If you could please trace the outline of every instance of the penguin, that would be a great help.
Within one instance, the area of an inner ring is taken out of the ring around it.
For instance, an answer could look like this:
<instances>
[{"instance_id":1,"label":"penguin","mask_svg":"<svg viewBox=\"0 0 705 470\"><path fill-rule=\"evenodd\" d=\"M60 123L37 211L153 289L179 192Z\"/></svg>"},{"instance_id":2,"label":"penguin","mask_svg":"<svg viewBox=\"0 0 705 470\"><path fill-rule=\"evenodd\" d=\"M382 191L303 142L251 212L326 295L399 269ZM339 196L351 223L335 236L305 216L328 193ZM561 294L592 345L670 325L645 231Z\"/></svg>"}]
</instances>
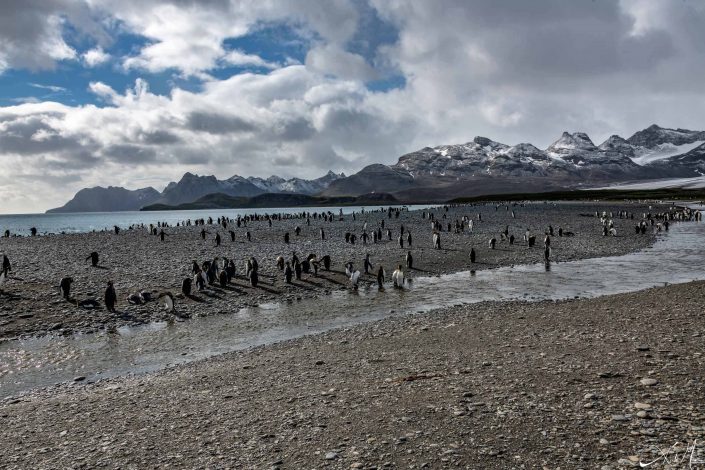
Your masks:
<instances>
[{"instance_id":1,"label":"penguin","mask_svg":"<svg viewBox=\"0 0 705 470\"><path fill-rule=\"evenodd\" d=\"M228 276L225 270L221 270L219 276L219 283L221 288L225 288L227 286L228 282Z\"/></svg>"},{"instance_id":2,"label":"penguin","mask_svg":"<svg viewBox=\"0 0 705 470\"><path fill-rule=\"evenodd\" d=\"M3 254L2 271L3 275L7 278L8 272L12 270L12 267L9 259L6 254Z\"/></svg>"},{"instance_id":3,"label":"penguin","mask_svg":"<svg viewBox=\"0 0 705 470\"><path fill-rule=\"evenodd\" d=\"M31 236L33 236L33 237L37 235L37 231L36 227L32 227L30 230Z\"/></svg>"},{"instance_id":4,"label":"penguin","mask_svg":"<svg viewBox=\"0 0 705 470\"><path fill-rule=\"evenodd\" d=\"M408 251L406 257L406 265L408 269L412 269L413 267L413 259L411 251Z\"/></svg>"},{"instance_id":5,"label":"penguin","mask_svg":"<svg viewBox=\"0 0 705 470\"><path fill-rule=\"evenodd\" d=\"M246 233L246 237L248 242L251 241L251 234L248 230Z\"/></svg>"},{"instance_id":6,"label":"penguin","mask_svg":"<svg viewBox=\"0 0 705 470\"><path fill-rule=\"evenodd\" d=\"M60 280L60 284L59 287L61 295L67 300L69 300L70 296L70 294L71 286L74 281L72 277L65 277Z\"/></svg>"},{"instance_id":7,"label":"penguin","mask_svg":"<svg viewBox=\"0 0 705 470\"><path fill-rule=\"evenodd\" d=\"M228 263L226 268L225 268L228 278L228 282L229 282L235 277L236 271L235 264L233 260L231 258Z\"/></svg>"},{"instance_id":8,"label":"penguin","mask_svg":"<svg viewBox=\"0 0 705 470\"><path fill-rule=\"evenodd\" d=\"M231 242L234 242L235 241L235 237L236 235L234 231L230 230L229 233L231 238Z\"/></svg>"},{"instance_id":9,"label":"penguin","mask_svg":"<svg viewBox=\"0 0 705 470\"><path fill-rule=\"evenodd\" d=\"M117 300L117 296L112 281L108 281L104 296L105 303L106 309L110 312L115 312L115 305Z\"/></svg>"},{"instance_id":10,"label":"penguin","mask_svg":"<svg viewBox=\"0 0 705 470\"><path fill-rule=\"evenodd\" d=\"M494 250L496 246L496 243L497 241L495 237L492 237L489 241L489 245L490 249Z\"/></svg>"},{"instance_id":11,"label":"penguin","mask_svg":"<svg viewBox=\"0 0 705 470\"><path fill-rule=\"evenodd\" d=\"M114 231L115 235L118 235L120 231L120 229L116 224L114 227Z\"/></svg>"},{"instance_id":12,"label":"penguin","mask_svg":"<svg viewBox=\"0 0 705 470\"><path fill-rule=\"evenodd\" d=\"M166 235L163 229L159 232L160 241L164 242L165 240L165 235Z\"/></svg>"},{"instance_id":13,"label":"penguin","mask_svg":"<svg viewBox=\"0 0 705 470\"><path fill-rule=\"evenodd\" d=\"M290 244L290 236L288 232L287 231L284 235L284 243L288 245Z\"/></svg>"},{"instance_id":14,"label":"penguin","mask_svg":"<svg viewBox=\"0 0 705 470\"><path fill-rule=\"evenodd\" d=\"M406 241L409 248L413 247L412 246L412 237L410 232L408 230L407 232Z\"/></svg>"},{"instance_id":15,"label":"penguin","mask_svg":"<svg viewBox=\"0 0 705 470\"><path fill-rule=\"evenodd\" d=\"M217 233L215 237L216 248L217 247L219 247L221 243L221 237L219 233Z\"/></svg>"},{"instance_id":16,"label":"penguin","mask_svg":"<svg viewBox=\"0 0 705 470\"><path fill-rule=\"evenodd\" d=\"M258 266L255 258L253 257L252 256L251 261L252 269L250 273L250 283L252 287L257 287L258 283Z\"/></svg>"},{"instance_id":17,"label":"penguin","mask_svg":"<svg viewBox=\"0 0 705 470\"><path fill-rule=\"evenodd\" d=\"M474 249L475 248L471 248L470 253L470 262L474 264L476 260L476 253Z\"/></svg>"},{"instance_id":18,"label":"penguin","mask_svg":"<svg viewBox=\"0 0 705 470\"><path fill-rule=\"evenodd\" d=\"M93 267L97 267L99 260L99 255L98 253L94 251L95 252L91 252L89 256L85 259L87 260L91 259L91 263Z\"/></svg>"},{"instance_id":19,"label":"penguin","mask_svg":"<svg viewBox=\"0 0 705 470\"><path fill-rule=\"evenodd\" d=\"M291 284L293 273L291 267L290 262L287 261L285 266L284 271L285 280L287 284Z\"/></svg>"},{"instance_id":20,"label":"penguin","mask_svg":"<svg viewBox=\"0 0 705 470\"><path fill-rule=\"evenodd\" d=\"M324 267L324 268L326 271L330 271L331 261L331 259L329 255L325 255L322 259Z\"/></svg>"},{"instance_id":21,"label":"penguin","mask_svg":"<svg viewBox=\"0 0 705 470\"><path fill-rule=\"evenodd\" d=\"M192 285L192 279L187 277L183 279L182 284L181 290L184 295L188 297L191 295Z\"/></svg>"},{"instance_id":22,"label":"penguin","mask_svg":"<svg viewBox=\"0 0 705 470\"><path fill-rule=\"evenodd\" d=\"M278 268L280 271L284 269L284 259L282 256L278 256L276 260L276 264Z\"/></svg>"},{"instance_id":23,"label":"penguin","mask_svg":"<svg viewBox=\"0 0 705 470\"><path fill-rule=\"evenodd\" d=\"M383 268L380 264L380 266L377 273L377 281L379 290L384 290L385 273Z\"/></svg>"},{"instance_id":24,"label":"penguin","mask_svg":"<svg viewBox=\"0 0 705 470\"><path fill-rule=\"evenodd\" d=\"M204 230L206 229L202 229L200 233L202 240L205 240L206 238L206 233L208 233Z\"/></svg>"},{"instance_id":25,"label":"penguin","mask_svg":"<svg viewBox=\"0 0 705 470\"><path fill-rule=\"evenodd\" d=\"M296 280L301 280L302 270L302 266L298 259L297 259L295 263L294 264L294 269Z\"/></svg>"},{"instance_id":26,"label":"penguin","mask_svg":"<svg viewBox=\"0 0 705 470\"><path fill-rule=\"evenodd\" d=\"M354 290L357 290L360 276L360 271L355 271L351 274L350 278L351 284Z\"/></svg>"},{"instance_id":27,"label":"penguin","mask_svg":"<svg viewBox=\"0 0 705 470\"><path fill-rule=\"evenodd\" d=\"M370 260L370 256L368 252L364 260L364 268L365 274L369 274L370 270L373 269L373 266Z\"/></svg>"},{"instance_id":28,"label":"penguin","mask_svg":"<svg viewBox=\"0 0 705 470\"><path fill-rule=\"evenodd\" d=\"M398 267L394 272L392 276L393 283L394 287L399 288L403 288L404 282L404 276L403 272L402 267L401 265L398 265Z\"/></svg>"},{"instance_id":29,"label":"penguin","mask_svg":"<svg viewBox=\"0 0 705 470\"><path fill-rule=\"evenodd\" d=\"M325 239L325 232L323 228L320 228L320 237L323 242Z\"/></svg>"},{"instance_id":30,"label":"penguin","mask_svg":"<svg viewBox=\"0 0 705 470\"><path fill-rule=\"evenodd\" d=\"M400 235L398 238L399 247L403 249L404 247L404 239L403 235Z\"/></svg>"},{"instance_id":31,"label":"penguin","mask_svg":"<svg viewBox=\"0 0 705 470\"><path fill-rule=\"evenodd\" d=\"M514 243L515 238L513 234L509 236L509 241L510 245L513 245Z\"/></svg>"}]
</instances>

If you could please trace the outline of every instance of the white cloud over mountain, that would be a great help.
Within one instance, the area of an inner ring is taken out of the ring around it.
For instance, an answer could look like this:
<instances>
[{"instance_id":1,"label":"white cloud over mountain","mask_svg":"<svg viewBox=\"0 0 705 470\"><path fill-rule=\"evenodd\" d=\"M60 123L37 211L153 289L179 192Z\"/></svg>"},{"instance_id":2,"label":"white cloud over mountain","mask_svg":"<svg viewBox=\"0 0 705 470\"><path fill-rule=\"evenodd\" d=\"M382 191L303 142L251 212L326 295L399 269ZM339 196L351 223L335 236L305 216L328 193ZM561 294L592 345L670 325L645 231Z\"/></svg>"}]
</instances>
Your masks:
<instances>
[{"instance_id":1,"label":"white cloud over mountain","mask_svg":"<svg viewBox=\"0 0 705 470\"><path fill-rule=\"evenodd\" d=\"M529 141L545 147L564 130L585 130L598 141L616 129L628 134L655 121L663 125L701 128L705 97L701 78L705 70L705 6L696 2L668 1L576 2L549 0L536 2L371 0L299 1L155 1L59 0L55 2L7 1L0 3L0 73L16 70L51 70L65 63L81 63L87 68L110 65L115 75L137 70L142 78L125 90L110 84L110 80L94 80L88 88L99 104L26 100L22 104L0 107L0 196L4 200L3 213L41 210L59 204L80 187L95 185L162 186L186 171L202 173L315 177L329 169L350 172L372 162L392 163L401 153L428 145L463 142L481 134L510 143ZM261 35L268 25L287 25L306 49L302 61L267 59L264 51L231 45L229 40ZM150 77L162 72L197 81L195 88L172 87L166 95L150 91ZM141 39L117 55L111 48L122 34ZM241 67L227 76L217 72L228 67ZM388 32L391 40L376 42L381 32Z\"/></svg>"}]
</instances>

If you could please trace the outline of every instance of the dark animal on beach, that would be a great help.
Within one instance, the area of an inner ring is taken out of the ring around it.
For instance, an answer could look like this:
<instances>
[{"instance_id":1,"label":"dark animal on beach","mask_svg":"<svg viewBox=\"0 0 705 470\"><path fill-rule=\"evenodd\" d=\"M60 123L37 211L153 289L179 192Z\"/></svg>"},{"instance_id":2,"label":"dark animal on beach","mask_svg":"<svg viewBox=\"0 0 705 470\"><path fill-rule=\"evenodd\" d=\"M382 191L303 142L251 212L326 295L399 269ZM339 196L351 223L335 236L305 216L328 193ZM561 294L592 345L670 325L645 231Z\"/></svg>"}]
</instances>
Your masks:
<instances>
[{"instance_id":1,"label":"dark animal on beach","mask_svg":"<svg viewBox=\"0 0 705 470\"><path fill-rule=\"evenodd\" d=\"M112 281L108 281L106 290L105 291L104 298L106 309L110 312L115 312L115 305L117 300L117 296Z\"/></svg>"},{"instance_id":2,"label":"dark animal on beach","mask_svg":"<svg viewBox=\"0 0 705 470\"><path fill-rule=\"evenodd\" d=\"M85 259L88 260L90 259L91 261L92 266L95 267L98 265L99 259L99 255L98 253L94 251L95 252L91 252L89 256Z\"/></svg>"},{"instance_id":3,"label":"dark animal on beach","mask_svg":"<svg viewBox=\"0 0 705 470\"><path fill-rule=\"evenodd\" d=\"M61 279L59 287L61 295L66 299L68 300L70 297L71 284L74 282L72 277L66 277Z\"/></svg>"}]
</instances>

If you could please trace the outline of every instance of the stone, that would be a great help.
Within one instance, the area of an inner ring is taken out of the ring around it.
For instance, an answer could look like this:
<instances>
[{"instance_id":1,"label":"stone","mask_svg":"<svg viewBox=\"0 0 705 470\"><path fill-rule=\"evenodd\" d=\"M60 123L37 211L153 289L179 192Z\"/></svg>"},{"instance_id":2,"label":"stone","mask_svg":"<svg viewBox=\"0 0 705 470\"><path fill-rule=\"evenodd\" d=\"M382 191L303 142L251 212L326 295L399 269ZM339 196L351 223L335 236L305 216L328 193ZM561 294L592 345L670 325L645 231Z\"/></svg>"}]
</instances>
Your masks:
<instances>
[{"instance_id":1,"label":"stone","mask_svg":"<svg viewBox=\"0 0 705 470\"><path fill-rule=\"evenodd\" d=\"M326 452L325 459L328 460L335 460L339 458L339 455L335 452L328 452L327 454Z\"/></svg>"},{"instance_id":2,"label":"stone","mask_svg":"<svg viewBox=\"0 0 705 470\"><path fill-rule=\"evenodd\" d=\"M640 384L646 386L653 386L657 384L658 384L658 380L653 378L643 378L642 380L641 378Z\"/></svg>"},{"instance_id":3,"label":"stone","mask_svg":"<svg viewBox=\"0 0 705 470\"><path fill-rule=\"evenodd\" d=\"M640 410L649 410L653 407L651 405L646 403L636 402L634 406L636 408Z\"/></svg>"}]
</instances>

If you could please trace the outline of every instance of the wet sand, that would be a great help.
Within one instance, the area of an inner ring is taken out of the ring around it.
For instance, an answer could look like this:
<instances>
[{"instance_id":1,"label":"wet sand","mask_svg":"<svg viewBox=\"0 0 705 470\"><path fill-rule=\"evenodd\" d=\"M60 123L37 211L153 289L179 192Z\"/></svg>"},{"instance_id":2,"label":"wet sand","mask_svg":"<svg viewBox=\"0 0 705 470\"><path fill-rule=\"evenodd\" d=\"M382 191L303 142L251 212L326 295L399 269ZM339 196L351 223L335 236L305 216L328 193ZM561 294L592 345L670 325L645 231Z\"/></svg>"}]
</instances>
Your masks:
<instances>
[{"instance_id":1,"label":"wet sand","mask_svg":"<svg viewBox=\"0 0 705 470\"><path fill-rule=\"evenodd\" d=\"M400 249L397 240L401 224L412 233L412 251L415 268L409 276L433 275L471 269L479 270L511 265L543 262L542 238L549 225L576 233L574 237L552 237L553 262L623 254L641 249L653 243L654 234L636 235L633 229L635 221L614 217L618 237L602 237L600 221L594 217L594 212L628 210L638 218L649 206L637 203L571 203L549 204L539 202L513 207L516 218L503 206L488 205L452 207L448 212L440 208L433 212L444 225L441 250L432 249L431 222L423 217L421 211L403 212L399 218L388 219L386 213L374 212L329 222L312 219L309 227L304 219L275 221L270 229L266 221L250 222L247 227L228 227L236 232L236 240L231 242L228 232L214 225L205 227L209 233L205 241L200 238L201 227L173 227L165 229L167 235L165 243L143 230L124 230L117 236L111 232L0 239L0 250L7 252L13 263L12 277L0 295L0 340L50 333L62 335L103 330L125 325L135 325L174 318L154 302L133 306L125 301L127 294L143 290L170 291L176 295L176 308L179 315L195 316L234 312L240 308L264 303L315 297L339 289L350 288L344 273L344 264L350 260L362 271L364 255L369 252L375 269L381 264L386 268L388 283L395 265L403 263L408 248ZM181 281L190 274L192 259L200 262L223 255L236 261L238 278L224 289L214 286L190 299L179 296ZM289 259L294 250L302 260L310 253L332 256L331 272L320 271L318 276L304 274L303 279L288 286L274 263L278 255ZM72 276L75 281L72 292L76 299L96 298L101 304L106 281L113 280L118 294L118 311L112 314L102 308L87 310L68 303L60 297L57 286L63 276ZM382 242L363 245L360 237L365 221L370 231L383 220L393 233L393 240L388 242L385 229ZM252 289L243 275L245 261L254 255L260 264L260 286ZM446 225L464 216L472 217L475 231L456 234L448 231ZM528 227L537 237L537 245L529 249L521 238ZM506 225L517 239L512 247L498 236ZM92 250L100 253L99 268L93 268L85 259ZM355 245L345 243L344 232L354 232L359 237ZM498 239L497 249L491 251L487 242L494 236ZM373 275L363 275L362 283L377 284ZM477 263L470 264L469 252L473 247L477 254ZM217 231L223 239L220 247L215 246L214 238ZM283 240L284 232L290 232L291 244L287 246ZM323 226L327 240L320 241L319 230ZM246 231L251 231L253 241L246 241ZM301 227L301 236L294 235L295 226ZM658 205L652 211L663 210Z\"/></svg>"},{"instance_id":2,"label":"wet sand","mask_svg":"<svg viewBox=\"0 0 705 470\"><path fill-rule=\"evenodd\" d=\"M697 443L695 458L705 460L705 364L703 303L705 283L697 282L586 300L531 303L490 302L394 318L209 359L150 375L109 380L89 385L61 385L0 403L0 452L4 468L340 468L627 468L656 459L676 442L683 443L670 458L689 458L685 446Z\"/></svg>"}]
</instances>

